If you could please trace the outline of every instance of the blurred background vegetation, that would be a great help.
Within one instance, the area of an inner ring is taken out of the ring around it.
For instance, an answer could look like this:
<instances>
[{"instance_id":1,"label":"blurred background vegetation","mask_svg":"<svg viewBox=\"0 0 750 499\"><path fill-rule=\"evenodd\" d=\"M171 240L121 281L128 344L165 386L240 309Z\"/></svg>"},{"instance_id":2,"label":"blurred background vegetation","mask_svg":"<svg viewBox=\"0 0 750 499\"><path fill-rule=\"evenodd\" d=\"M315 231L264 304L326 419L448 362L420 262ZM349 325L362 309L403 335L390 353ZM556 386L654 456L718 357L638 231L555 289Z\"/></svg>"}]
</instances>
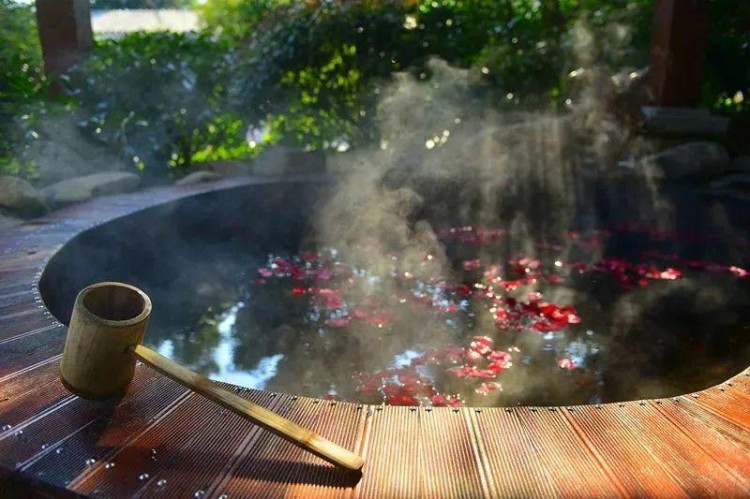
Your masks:
<instances>
[{"instance_id":1,"label":"blurred background vegetation","mask_svg":"<svg viewBox=\"0 0 750 499\"><path fill-rule=\"evenodd\" d=\"M508 96L502 106L562 111L571 93L570 73L583 65L595 63L613 72L646 67L652 17L653 0L355 0L349 1L271 0L92 0L92 8L193 8L199 13L204 28L198 33L134 33L118 39L98 39L89 58L63 78L64 94L48 98L32 7L9 0L0 0L0 171L34 179L34 166L23 154L38 136L36 126L52 108L74 113L81 132L92 142L108 145L133 164L133 168L155 178L180 175L207 161L252 158L268 144L283 143L314 149L349 147L376 139L375 106L378 88L397 71L409 70L429 81L424 65L433 55L475 72L480 83ZM722 113L748 113L747 94L750 89L750 3L745 0L714 0L702 105ZM597 37L582 61L574 27L583 22Z\"/></svg>"}]
</instances>

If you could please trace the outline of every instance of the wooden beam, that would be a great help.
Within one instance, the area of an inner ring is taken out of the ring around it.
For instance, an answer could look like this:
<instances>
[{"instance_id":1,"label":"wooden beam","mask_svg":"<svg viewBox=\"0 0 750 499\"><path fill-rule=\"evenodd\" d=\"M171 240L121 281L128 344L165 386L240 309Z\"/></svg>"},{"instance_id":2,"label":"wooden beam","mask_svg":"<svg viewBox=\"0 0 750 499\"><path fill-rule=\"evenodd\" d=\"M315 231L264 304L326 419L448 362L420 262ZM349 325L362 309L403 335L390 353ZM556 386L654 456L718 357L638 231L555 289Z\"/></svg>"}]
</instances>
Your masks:
<instances>
[{"instance_id":1,"label":"wooden beam","mask_svg":"<svg viewBox=\"0 0 750 499\"><path fill-rule=\"evenodd\" d=\"M708 36L709 0L655 0L653 30L650 54L650 89L656 106L671 107L694 107L699 103Z\"/></svg>"},{"instance_id":2,"label":"wooden beam","mask_svg":"<svg viewBox=\"0 0 750 499\"><path fill-rule=\"evenodd\" d=\"M45 71L49 77L54 78L62 74L80 61L82 56L92 48L93 40L90 17L90 9L89 0L36 0L36 13L39 35L42 49Z\"/></svg>"}]
</instances>

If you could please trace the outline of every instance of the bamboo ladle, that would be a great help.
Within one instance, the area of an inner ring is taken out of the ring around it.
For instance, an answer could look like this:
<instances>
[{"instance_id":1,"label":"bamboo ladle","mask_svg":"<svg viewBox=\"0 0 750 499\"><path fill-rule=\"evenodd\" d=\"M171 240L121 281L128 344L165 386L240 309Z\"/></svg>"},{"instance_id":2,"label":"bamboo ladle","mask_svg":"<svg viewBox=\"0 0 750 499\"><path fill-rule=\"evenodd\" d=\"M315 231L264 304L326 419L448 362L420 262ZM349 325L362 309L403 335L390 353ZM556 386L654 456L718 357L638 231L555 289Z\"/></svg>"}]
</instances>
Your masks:
<instances>
[{"instance_id":1,"label":"bamboo ladle","mask_svg":"<svg viewBox=\"0 0 750 499\"><path fill-rule=\"evenodd\" d=\"M136 359L216 403L257 424L296 445L335 465L354 471L360 470L364 463L361 457L271 411L220 387L212 381L173 362L141 344L152 308L150 298L138 288L120 282L101 282L87 287L80 292L75 301L60 368L61 381L70 391L84 398L105 399L124 394L134 375Z\"/></svg>"}]
</instances>

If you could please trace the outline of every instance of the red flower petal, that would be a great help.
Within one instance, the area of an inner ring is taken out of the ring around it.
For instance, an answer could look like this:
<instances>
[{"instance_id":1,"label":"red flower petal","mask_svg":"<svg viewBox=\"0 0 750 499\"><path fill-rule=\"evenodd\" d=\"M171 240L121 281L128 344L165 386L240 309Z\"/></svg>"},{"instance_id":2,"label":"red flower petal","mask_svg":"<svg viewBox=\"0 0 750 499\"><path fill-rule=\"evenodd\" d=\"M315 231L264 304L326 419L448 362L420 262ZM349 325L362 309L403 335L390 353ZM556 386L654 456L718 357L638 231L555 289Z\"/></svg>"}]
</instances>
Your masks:
<instances>
[{"instance_id":1,"label":"red flower petal","mask_svg":"<svg viewBox=\"0 0 750 499\"><path fill-rule=\"evenodd\" d=\"M731 266L728 268L729 272L730 272L736 276L741 277L746 277L750 276L750 271L744 269L736 266Z\"/></svg>"},{"instance_id":2,"label":"red flower petal","mask_svg":"<svg viewBox=\"0 0 750 499\"><path fill-rule=\"evenodd\" d=\"M467 260L462 263L463 268L465 271L469 271L478 269L481 265L481 263L480 259L475 259L471 260Z\"/></svg>"},{"instance_id":3,"label":"red flower petal","mask_svg":"<svg viewBox=\"0 0 750 499\"><path fill-rule=\"evenodd\" d=\"M577 367L576 363L573 360L566 358L562 359L558 359L557 364L560 368L568 370L575 370Z\"/></svg>"},{"instance_id":4,"label":"red flower petal","mask_svg":"<svg viewBox=\"0 0 750 499\"><path fill-rule=\"evenodd\" d=\"M484 395L488 395L490 393L495 391L502 390L502 386L498 383L494 382L485 382L481 384L475 390L476 393Z\"/></svg>"}]
</instances>

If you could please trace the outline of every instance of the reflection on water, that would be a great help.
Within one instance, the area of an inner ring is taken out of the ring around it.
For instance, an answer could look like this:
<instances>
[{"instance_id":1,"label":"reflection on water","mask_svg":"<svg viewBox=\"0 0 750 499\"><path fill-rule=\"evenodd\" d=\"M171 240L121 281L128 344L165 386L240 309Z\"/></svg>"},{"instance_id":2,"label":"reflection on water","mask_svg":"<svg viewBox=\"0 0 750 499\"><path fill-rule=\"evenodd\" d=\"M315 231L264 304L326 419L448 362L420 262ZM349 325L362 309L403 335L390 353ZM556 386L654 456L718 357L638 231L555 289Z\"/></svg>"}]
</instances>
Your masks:
<instances>
[{"instance_id":1,"label":"reflection on water","mask_svg":"<svg viewBox=\"0 0 750 499\"><path fill-rule=\"evenodd\" d=\"M225 382L253 389L265 389L268 382L276 375L280 361L284 358L284 354L278 353L269 355L260 359L255 367L248 370L238 369L234 366L233 356L237 342L234 337L238 312L244 307L244 303L240 302L230 308L215 318L215 330L220 336L219 342L213 350L213 364L217 367L207 373L211 378ZM157 347L160 354L175 359L174 345L171 339L166 339Z\"/></svg>"},{"instance_id":2,"label":"reflection on water","mask_svg":"<svg viewBox=\"0 0 750 499\"><path fill-rule=\"evenodd\" d=\"M404 405L450 405L575 404L671 395L713 384L734 374L748 363L748 273L733 262L707 262L670 253L663 245L645 245L642 236L635 251L625 257L611 251L611 233L567 233L558 240L538 244L533 256L504 254L501 230L461 226L440 233L450 264L446 269L436 255L424 254L418 259L394 253L387 264L370 268L344 261L334 249L274 255L259 263L236 255L222 259L223 273L215 273L210 293L196 294L206 283L185 281L181 300L153 296L158 334L149 333L148 338L161 353L218 380L247 387L312 396Z\"/></svg>"}]
</instances>

